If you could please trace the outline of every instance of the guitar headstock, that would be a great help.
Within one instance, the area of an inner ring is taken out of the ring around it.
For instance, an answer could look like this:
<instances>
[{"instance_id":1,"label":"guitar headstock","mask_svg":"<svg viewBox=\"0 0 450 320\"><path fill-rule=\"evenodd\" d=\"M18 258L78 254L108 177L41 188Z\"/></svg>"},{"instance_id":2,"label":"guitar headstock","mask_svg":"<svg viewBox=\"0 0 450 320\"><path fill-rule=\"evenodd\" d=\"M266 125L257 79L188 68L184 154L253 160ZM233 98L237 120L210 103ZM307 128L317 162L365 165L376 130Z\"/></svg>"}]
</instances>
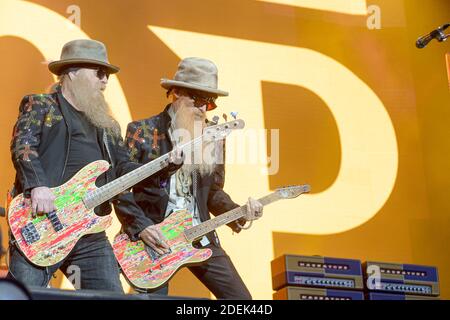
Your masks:
<instances>
[{"instance_id":1,"label":"guitar headstock","mask_svg":"<svg viewBox=\"0 0 450 320\"><path fill-rule=\"evenodd\" d=\"M308 193L311 189L310 185L306 184L305 185L291 186L280 188L277 189L276 192L280 198L285 199L292 199L297 197L304 193Z\"/></svg>"},{"instance_id":2,"label":"guitar headstock","mask_svg":"<svg viewBox=\"0 0 450 320\"><path fill-rule=\"evenodd\" d=\"M236 119L231 121L220 124L218 124L211 126L205 128L203 134L205 138L205 139L218 140L224 139L227 136L234 130L242 129L246 126L244 120L240 119Z\"/></svg>"}]
</instances>

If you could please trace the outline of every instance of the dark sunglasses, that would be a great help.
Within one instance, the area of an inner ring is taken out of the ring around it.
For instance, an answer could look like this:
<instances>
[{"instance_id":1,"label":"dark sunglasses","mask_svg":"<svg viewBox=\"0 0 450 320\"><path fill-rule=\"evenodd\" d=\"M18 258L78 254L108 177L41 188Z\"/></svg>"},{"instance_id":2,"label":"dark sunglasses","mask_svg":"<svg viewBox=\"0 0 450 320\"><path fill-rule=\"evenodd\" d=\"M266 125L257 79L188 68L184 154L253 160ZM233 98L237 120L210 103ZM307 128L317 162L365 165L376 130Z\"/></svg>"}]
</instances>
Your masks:
<instances>
[{"instance_id":1,"label":"dark sunglasses","mask_svg":"<svg viewBox=\"0 0 450 320\"><path fill-rule=\"evenodd\" d=\"M108 80L110 75L105 69L101 68L98 68L100 69L97 69L97 73L96 74L99 79L100 80L102 80L105 76Z\"/></svg>"},{"instance_id":2,"label":"dark sunglasses","mask_svg":"<svg viewBox=\"0 0 450 320\"><path fill-rule=\"evenodd\" d=\"M75 72L79 70L80 69L89 69L96 70L96 76L97 76L99 80L101 80L106 76L107 79L109 79L110 73L108 73L105 69L97 67L85 66L81 67L73 67L65 69L63 73L66 74L70 73L71 72Z\"/></svg>"},{"instance_id":3,"label":"dark sunglasses","mask_svg":"<svg viewBox=\"0 0 450 320\"><path fill-rule=\"evenodd\" d=\"M214 109L218 106L215 103L215 102L217 98L215 97L207 97L201 96L195 93L191 92L187 92L188 96L193 100L194 100L194 106L198 108L200 108L205 105L206 105L207 109L205 110L209 111Z\"/></svg>"}]
</instances>

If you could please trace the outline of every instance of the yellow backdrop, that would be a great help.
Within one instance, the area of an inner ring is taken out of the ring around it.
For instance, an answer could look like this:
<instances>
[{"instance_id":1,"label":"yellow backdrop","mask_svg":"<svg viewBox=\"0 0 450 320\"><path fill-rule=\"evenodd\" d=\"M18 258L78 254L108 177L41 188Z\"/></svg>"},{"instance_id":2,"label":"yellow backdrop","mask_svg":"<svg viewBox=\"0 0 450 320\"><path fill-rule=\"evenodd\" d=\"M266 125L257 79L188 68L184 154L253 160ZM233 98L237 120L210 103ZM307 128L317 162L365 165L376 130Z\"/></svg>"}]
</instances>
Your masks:
<instances>
[{"instance_id":1,"label":"yellow backdrop","mask_svg":"<svg viewBox=\"0 0 450 320\"><path fill-rule=\"evenodd\" d=\"M450 103L444 56L450 50L448 44L431 43L425 50L416 50L414 43L417 37L446 22L450 4L445 0L270 0L190 0L158 1L88 0L34 1L0 0L0 81L3 114L0 118L1 150L0 192L6 193L14 178L14 170L10 161L9 144L21 97L26 94L44 92L54 80L45 65L48 61L57 59L64 42L79 38L99 39L108 45L110 61L123 69L110 80L107 97L124 130L129 121L144 118L160 112L166 103L164 91L159 87L159 78L172 76L180 59L189 56L201 56L215 61L219 68L219 86L230 91L230 97L219 99L217 115L237 111L247 124L246 136L229 139L226 189L236 202L244 203L248 196L260 197L280 186L309 183L313 192L300 198L276 203L266 208L264 218L247 231L235 236L226 228L219 231L223 244L255 298L271 299L270 262L273 258L286 253L340 257L433 265L439 268L443 298L450 298L450 259L446 246L449 241L450 213ZM171 283L170 294L209 297L209 293L188 271L182 270ZM55 286L70 287L61 276L53 282ZM117 221L108 234L113 236L119 228ZM6 234L7 228L3 218L1 228Z\"/></svg>"}]
</instances>

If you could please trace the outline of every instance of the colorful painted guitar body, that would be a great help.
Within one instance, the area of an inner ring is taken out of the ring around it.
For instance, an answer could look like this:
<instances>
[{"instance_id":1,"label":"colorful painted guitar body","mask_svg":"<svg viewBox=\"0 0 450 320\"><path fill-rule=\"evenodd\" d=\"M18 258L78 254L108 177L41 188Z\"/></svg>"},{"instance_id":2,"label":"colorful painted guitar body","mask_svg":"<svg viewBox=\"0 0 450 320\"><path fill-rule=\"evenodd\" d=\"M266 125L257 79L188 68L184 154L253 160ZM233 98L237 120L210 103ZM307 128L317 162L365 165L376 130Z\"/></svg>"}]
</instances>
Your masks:
<instances>
[{"instance_id":1,"label":"colorful painted guitar body","mask_svg":"<svg viewBox=\"0 0 450 320\"><path fill-rule=\"evenodd\" d=\"M34 218L32 216L31 199L25 197L21 194L14 198L8 206L8 220L11 232L19 248L29 261L38 266L51 266L63 260L71 251L79 239L86 234L102 232L112 224L112 216L101 217L94 214L94 208L156 173L162 169L168 166L170 154L166 154L98 188L94 185L97 177L109 169L109 162L102 160L94 161L83 168L71 179L61 186L51 189L56 198L54 203L57 210L48 214ZM237 119L205 128L202 135L180 146L182 151L187 151L206 140L219 140L224 138L233 130L242 129L245 125L244 120Z\"/></svg>"},{"instance_id":2,"label":"colorful painted guitar body","mask_svg":"<svg viewBox=\"0 0 450 320\"><path fill-rule=\"evenodd\" d=\"M197 249L193 247L191 242L187 240L184 234L184 231L192 227L192 216L187 210L181 210L173 213L164 221L156 226L166 238L171 251L170 253L160 256L149 247L145 245L143 241L132 242L126 234L120 234L115 237L113 245L114 253L120 265L123 272L134 287L149 289L156 288L162 285L172 277L181 267L189 265L195 265L208 259L212 254L211 249Z\"/></svg>"},{"instance_id":3,"label":"colorful painted guitar body","mask_svg":"<svg viewBox=\"0 0 450 320\"><path fill-rule=\"evenodd\" d=\"M31 199L25 198L22 194L14 198L9 206L8 220L11 232L19 248L32 263L38 266L48 266L56 264L68 255L82 236L103 231L112 224L112 216L99 217L95 214L93 210L87 209L83 201L86 194L97 189L95 182L98 176L108 170L109 166L108 162L101 160L90 163L78 172L73 178L61 186L51 189L56 198L55 203L57 211L32 219Z\"/></svg>"},{"instance_id":4,"label":"colorful painted guitar body","mask_svg":"<svg viewBox=\"0 0 450 320\"><path fill-rule=\"evenodd\" d=\"M221 226L236 220L244 216L246 211L246 206L242 206L195 226L192 223L192 215L186 210L180 210L173 213L160 224L155 225L161 232L170 248L170 253L159 255L142 241L131 241L126 234L119 234L115 237L113 245L114 253L121 267L123 274L134 287L144 289L154 289L163 285L182 267L201 263L211 257L212 253L211 249L198 249L193 247L192 242ZM310 191L309 185L286 187L258 200L265 205L280 199L293 198Z\"/></svg>"}]
</instances>

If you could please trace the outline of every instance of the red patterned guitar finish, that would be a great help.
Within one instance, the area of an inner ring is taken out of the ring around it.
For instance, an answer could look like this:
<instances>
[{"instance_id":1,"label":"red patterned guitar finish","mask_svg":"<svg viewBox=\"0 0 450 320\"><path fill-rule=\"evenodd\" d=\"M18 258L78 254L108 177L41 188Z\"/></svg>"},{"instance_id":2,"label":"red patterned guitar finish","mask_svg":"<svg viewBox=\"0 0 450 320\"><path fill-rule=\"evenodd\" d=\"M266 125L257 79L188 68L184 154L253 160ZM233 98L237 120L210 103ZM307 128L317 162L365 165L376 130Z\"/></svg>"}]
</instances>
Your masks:
<instances>
[{"instance_id":1,"label":"red patterned guitar finish","mask_svg":"<svg viewBox=\"0 0 450 320\"><path fill-rule=\"evenodd\" d=\"M165 237L170 249L169 254L159 255L142 241L131 241L126 234L119 234L115 237L113 245L114 253L121 267L122 271L128 280L134 287L144 289L155 289L167 282L180 268L201 263L211 257L212 253L210 249L198 249L193 247L192 242L221 226L242 218L245 214L248 207L242 206L195 226L192 223L192 215L186 210L180 210L173 213L161 223L156 225ZM283 199L293 198L310 191L309 184L278 189L277 191L258 200L264 205Z\"/></svg>"},{"instance_id":2,"label":"red patterned guitar finish","mask_svg":"<svg viewBox=\"0 0 450 320\"><path fill-rule=\"evenodd\" d=\"M112 220L111 216L100 217L95 214L93 210L88 209L83 202L83 198L89 193L97 189L95 182L98 176L109 169L109 162L101 160L92 163L83 168L71 179L61 186L51 189L56 198L55 205L58 211L31 219L31 198L25 198L22 194L14 198L10 204L8 216L10 229L19 248L32 263L38 266L49 266L57 263L67 256L76 244L77 240L84 235L103 231L111 225Z\"/></svg>"},{"instance_id":3,"label":"red patterned guitar finish","mask_svg":"<svg viewBox=\"0 0 450 320\"><path fill-rule=\"evenodd\" d=\"M54 203L57 210L48 214L35 217L32 217L31 199L25 197L21 194L14 198L9 205L8 212L8 220L11 232L19 248L31 263L44 267L53 265L63 260L71 251L79 239L84 235L101 232L110 226L112 222L112 216L101 217L94 214L94 208L133 186L148 177L168 166L170 154L166 154L138 168L99 188L95 184L96 178L109 169L109 163L103 160L92 162L79 171L74 177L64 184L51 190L56 198ZM232 130L241 129L245 126L244 120L236 119L229 122L205 128L201 136L180 146L181 150L186 152L206 139L213 140L219 140L225 138Z\"/></svg>"}]
</instances>

